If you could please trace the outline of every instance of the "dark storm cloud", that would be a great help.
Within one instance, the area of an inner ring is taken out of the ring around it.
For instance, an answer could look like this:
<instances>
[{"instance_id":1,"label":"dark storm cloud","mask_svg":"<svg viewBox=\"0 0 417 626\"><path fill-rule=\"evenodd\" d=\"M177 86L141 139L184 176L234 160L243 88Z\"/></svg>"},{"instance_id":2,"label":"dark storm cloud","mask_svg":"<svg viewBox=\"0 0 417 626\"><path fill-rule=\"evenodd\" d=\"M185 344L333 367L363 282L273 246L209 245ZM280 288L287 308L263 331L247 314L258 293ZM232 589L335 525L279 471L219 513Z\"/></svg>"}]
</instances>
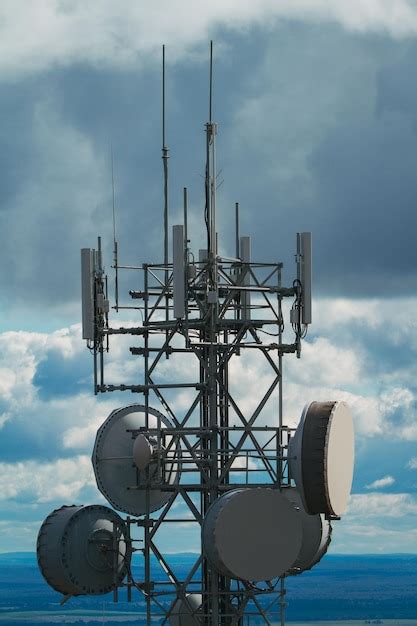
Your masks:
<instances>
[{"instance_id":1,"label":"dark storm cloud","mask_svg":"<svg viewBox=\"0 0 417 626\"><path fill-rule=\"evenodd\" d=\"M121 245L121 259L130 262L160 260L162 244L161 84L160 67L155 65L138 73L92 69L84 64L39 75L38 80L23 80L13 85L2 85L1 115L9 121L2 129L3 144L6 148L1 157L0 183L2 203L0 217L2 224L0 239L3 267L0 279L0 289L8 294L7 304L21 308L30 296L32 306L59 307L79 298L79 247L96 246L96 235L102 234L107 268L111 263L112 231L110 146L113 145L115 163L117 235ZM180 210L183 185L190 186L190 200L197 203L202 215L204 159L204 123L207 117L207 66L198 62L184 62L180 68L170 66L168 52L167 57L167 138L170 152L171 207L174 214ZM234 64L242 54L233 48L218 75L219 83L229 83L231 89L215 108L226 124L233 115L233 108L227 106L232 99L233 88L240 80Z\"/></svg>"},{"instance_id":2,"label":"dark storm cloud","mask_svg":"<svg viewBox=\"0 0 417 626\"><path fill-rule=\"evenodd\" d=\"M314 269L316 293L353 296L409 294L416 288L417 250L415 235L417 231L417 165L416 106L417 90L409 85L416 48L416 43L395 43L381 38L355 37L334 29L288 26L269 42L269 56L262 74L254 80L247 94L248 103L243 116L242 134L246 136L245 155L251 176L240 178L240 192L246 211L247 230L252 229L255 236L254 246L258 253L269 257L281 255L289 265L288 278L293 276L294 234L296 230L312 230L314 238ZM244 169L244 157L238 154L239 164ZM236 154L240 145L236 139Z\"/></svg>"},{"instance_id":3,"label":"dark storm cloud","mask_svg":"<svg viewBox=\"0 0 417 626\"><path fill-rule=\"evenodd\" d=\"M417 248L414 244L417 225L416 207L417 203L417 140L410 118L388 113L383 113L366 125L360 120L336 130L329 134L312 156L311 163L320 192L322 219L317 227L318 238L327 253L328 263L322 263L318 257L318 273L331 289L343 293L395 296L401 293L411 293L416 289Z\"/></svg>"},{"instance_id":4,"label":"dark storm cloud","mask_svg":"<svg viewBox=\"0 0 417 626\"><path fill-rule=\"evenodd\" d=\"M228 36L225 56L216 59L214 113L219 122L219 163L225 182L219 192L219 222L224 227L223 247L232 252L233 203L238 199L242 206L242 232L254 232L254 252L264 260L281 259L290 263L287 280L292 280L295 231L313 229L316 294L337 293L356 296L406 293L413 289L413 274L417 264L417 248L415 244L417 188L416 88L411 85L416 44L363 35L359 37L335 28L286 23L266 32ZM1 131L3 146L0 175L2 271L0 287L12 305L22 307L29 299L34 307L42 303L52 308L79 299L79 247L95 245L95 234L103 234L108 268L111 262L111 204L110 143L115 152L117 227L124 262L159 260L162 241L162 203L160 147L160 74L157 65L135 72L101 70L79 65L1 86L0 114L7 120ZM168 67L167 99L172 221L180 219L182 186L189 186L191 217L202 226L204 155L204 122L207 116L207 66L199 60Z\"/></svg>"}]
</instances>

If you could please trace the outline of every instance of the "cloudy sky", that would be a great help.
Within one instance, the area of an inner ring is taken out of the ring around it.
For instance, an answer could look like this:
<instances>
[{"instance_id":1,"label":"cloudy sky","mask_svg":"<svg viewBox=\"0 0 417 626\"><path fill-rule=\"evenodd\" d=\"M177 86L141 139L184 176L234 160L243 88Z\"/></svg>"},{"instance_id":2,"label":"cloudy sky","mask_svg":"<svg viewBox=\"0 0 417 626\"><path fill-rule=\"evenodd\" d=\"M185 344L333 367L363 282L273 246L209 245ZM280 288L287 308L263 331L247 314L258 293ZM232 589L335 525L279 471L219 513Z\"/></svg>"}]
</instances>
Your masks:
<instances>
[{"instance_id":1,"label":"cloudy sky","mask_svg":"<svg viewBox=\"0 0 417 626\"><path fill-rule=\"evenodd\" d=\"M192 246L197 249L203 240L204 123L207 117L208 48L211 37L215 45L214 118L219 122L218 163L223 180L218 199L223 251L233 252L233 203L241 203L242 231L253 234L253 257L266 261L284 260L287 284L294 278L294 247L296 230L314 231L314 321L300 361L286 357L284 409L287 421L296 421L305 402L314 399L346 399L355 414L357 455L353 494L347 515L337 524L331 551L346 553L417 552L417 144L417 90L414 67L417 56L417 3L413 0L213 0L209 3L163 0L157 3L49 0L3 0L0 10L0 242L2 270L0 274L0 551L32 550L42 518L61 504L101 502L92 474L90 456L96 428L115 407L133 402L132 396L92 397L90 356L80 339L79 248L94 246L97 233L103 236L109 267L112 233L110 145L115 155L117 231L124 262L160 261L162 246L162 192L160 107L162 42L167 45L167 137L170 150L171 222L180 220L183 185L189 187ZM132 375L134 367L123 342L112 351L109 368L116 377ZM262 364L250 359L236 367L245 389L262 375ZM193 548L184 528L175 538L163 537L161 548L171 551Z\"/></svg>"}]
</instances>

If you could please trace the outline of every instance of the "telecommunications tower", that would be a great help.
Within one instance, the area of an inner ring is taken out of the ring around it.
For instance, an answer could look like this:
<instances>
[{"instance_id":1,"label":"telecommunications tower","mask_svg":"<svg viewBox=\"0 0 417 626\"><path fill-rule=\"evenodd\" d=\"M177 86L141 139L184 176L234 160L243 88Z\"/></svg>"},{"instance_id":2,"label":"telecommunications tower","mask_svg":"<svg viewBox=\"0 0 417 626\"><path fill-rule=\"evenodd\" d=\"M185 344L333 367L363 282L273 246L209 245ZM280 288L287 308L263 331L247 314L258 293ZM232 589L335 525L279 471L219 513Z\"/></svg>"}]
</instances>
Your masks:
<instances>
[{"instance_id":1,"label":"telecommunications tower","mask_svg":"<svg viewBox=\"0 0 417 626\"><path fill-rule=\"evenodd\" d=\"M297 234L296 277L288 286L283 285L282 264L252 260L250 237L240 235L239 206L235 206L235 249L232 257L220 255L217 215L216 124L212 119L212 49L211 45L209 119L205 125L206 153L203 223L206 246L193 252L188 232L188 192L183 189L183 223L172 226L172 258L169 254L168 203L168 149L165 142L165 56L163 48L163 109L164 229L163 262L129 266L118 263L118 244L114 239L115 300L112 309L140 313L140 322L125 327L109 325L110 308L100 238L96 249L82 249L83 336L94 357L94 392L130 391L136 394L139 402L115 409L97 431L92 460L98 488L113 508L99 505L61 507L48 516L40 529L37 549L40 568L48 583L66 597L113 592L116 601L122 588L131 600L133 590L142 594L146 609L142 623L225 625L285 623L285 578L312 568L326 552L331 539L332 524L345 510L352 483L354 444L352 418L346 403L335 401L307 403L296 430L286 425L283 416L283 358L285 354L300 356L302 340L312 319L311 294L311 232ZM110 344L121 336L131 338L130 354L136 356L143 373L142 379L120 383L105 379L105 360ZM187 525L199 542L200 552L184 574L158 547L159 537L168 528L174 538L176 525ZM140 275L140 290L129 290L130 305L119 303L119 280L121 271ZM254 374L249 389L243 389L240 377L249 357L270 371L260 379ZM284 319L286 310L293 333L291 342L284 342ZM241 399L249 390L251 401Z\"/></svg>"}]
</instances>

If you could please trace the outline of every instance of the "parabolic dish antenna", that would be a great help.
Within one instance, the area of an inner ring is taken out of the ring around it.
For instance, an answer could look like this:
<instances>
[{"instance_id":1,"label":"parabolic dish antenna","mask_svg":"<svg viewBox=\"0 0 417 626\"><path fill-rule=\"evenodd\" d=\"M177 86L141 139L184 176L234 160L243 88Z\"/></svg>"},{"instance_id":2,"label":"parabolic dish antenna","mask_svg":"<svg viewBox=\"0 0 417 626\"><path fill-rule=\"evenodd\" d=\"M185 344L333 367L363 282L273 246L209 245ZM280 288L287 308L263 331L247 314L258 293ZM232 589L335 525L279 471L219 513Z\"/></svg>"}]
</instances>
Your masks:
<instances>
[{"instance_id":1,"label":"parabolic dish antenna","mask_svg":"<svg viewBox=\"0 0 417 626\"><path fill-rule=\"evenodd\" d=\"M170 626L196 626L202 623L197 616L199 611L201 610L202 602L202 598L201 594L195 594L186 594L186 602L183 600L177 600L169 618L169 622Z\"/></svg>"},{"instance_id":2,"label":"parabolic dish antenna","mask_svg":"<svg viewBox=\"0 0 417 626\"><path fill-rule=\"evenodd\" d=\"M127 407L114 410L98 430L93 451L92 462L98 488L108 501L118 510L134 516L143 515L146 511L146 491L134 487L138 485L143 486L151 482L161 486L178 483L180 475L179 465L180 447L177 442L172 442L172 436L164 436L165 448L169 446L169 454L172 461L164 462L165 471L161 471L162 465L151 459L152 454L164 455L164 449L155 443L147 448L149 455L145 460L143 456L143 449L146 450L147 432L143 432L140 441L142 445L138 449L132 436L132 431L147 427L151 432L148 438L154 441L161 440L164 428L172 428L170 421L158 411L149 407L148 409L143 405L134 404ZM171 498L171 492L152 487L149 493L151 513L160 508ZM145 469L139 470L134 461L134 449L136 462ZM148 424L146 420L146 411L148 415Z\"/></svg>"},{"instance_id":3,"label":"parabolic dish antenna","mask_svg":"<svg viewBox=\"0 0 417 626\"><path fill-rule=\"evenodd\" d=\"M84 506L64 506L52 512L44 521L39 531L37 543L37 557L40 570L49 585L57 591L67 595L94 595L107 593L116 587L125 577L128 558L124 536L124 523L117 513L105 506L98 505ZM113 531L115 526L117 530L116 540Z\"/></svg>"},{"instance_id":4,"label":"parabolic dish antenna","mask_svg":"<svg viewBox=\"0 0 417 626\"><path fill-rule=\"evenodd\" d=\"M300 551L302 539L302 526L299 511L288 499L277 490L268 488L252 488L230 491L214 502L208 510L203 523L202 533L204 549L207 556L220 573L235 579L254 581L270 580L283 574L292 567Z\"/></svg>"},{"instance_id":5,"label":"parabolic dish antenna","mask_svg":"<svg viewBox=\"0 0 417 626\"><path fill-rule=\"evenodd\" d=\"M153 455L157 450L157 446L155 440L150 440L150 438L143 434L139 434L134 440L132 454L134 463L138 469L143 471L148 467L152 460Z\"/></svg>"},{"instance_id":6,"label":"parabolic dish antenna","mask_svg":"<svg viewBox=\"0 0 417 626\"><path fill-rule=\"evenodd\" d=\"M289 457L290 469L299 491L306 511L311 514L322 513L332 516L341 516L346 508L351 489L354 463L354 432L352 415L345 402L312 402L304 408L300 422L289 446Z\"/></svg>"},{"instance_id":7,"label":"parabolic dish antenna","mask_svg":"<svg viewBox=\"0 0 417 626\"><path fill-rule=\"evenodd\" d=\"M331 541L331 525L323 514L317 514L311 515L306 512L303 505L301 497L296 488L284 489L283 492L290 501L299 508L302 526L302 541L300 551L297 558L287 575L296 575L310 569L320 561L327 551Z\"/></svg>"}]
</instances>

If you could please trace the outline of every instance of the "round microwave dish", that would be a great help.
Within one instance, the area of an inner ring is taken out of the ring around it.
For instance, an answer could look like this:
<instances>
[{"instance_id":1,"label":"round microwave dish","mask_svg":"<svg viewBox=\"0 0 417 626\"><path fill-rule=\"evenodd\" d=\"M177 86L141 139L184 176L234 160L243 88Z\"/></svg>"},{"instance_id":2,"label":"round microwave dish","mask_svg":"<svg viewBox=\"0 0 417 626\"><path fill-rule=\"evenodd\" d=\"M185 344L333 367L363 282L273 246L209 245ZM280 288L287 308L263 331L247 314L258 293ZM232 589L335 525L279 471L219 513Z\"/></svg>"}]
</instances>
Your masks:
<instances>
[{"instance_id":1,"label":"round microwave dish","mask_svg":"<svg viewBox=\"0 0 417 626\"><path fill-rule=\"evenodd\" d=\"M147 513L147 504L149 504L149 512L154 512L167 503L171 496L171 491L162 489L178 482L180 478L180 446L177 439L170 435L164 435L164 429L173 427L171 422L157 410L143 405L135 404L113 411L97 431L92 457L92 462L98 489L116 510L135 516L139 516ZM170 458L161 463L150 455L142 470L135 464L134 453L138 462L137 448L134 437L136 432L142 442L144 437L157 443L152 448L156 453ZM163 440L165 444L158 449L157 442Z\"/></svg>"}]
</instances>

